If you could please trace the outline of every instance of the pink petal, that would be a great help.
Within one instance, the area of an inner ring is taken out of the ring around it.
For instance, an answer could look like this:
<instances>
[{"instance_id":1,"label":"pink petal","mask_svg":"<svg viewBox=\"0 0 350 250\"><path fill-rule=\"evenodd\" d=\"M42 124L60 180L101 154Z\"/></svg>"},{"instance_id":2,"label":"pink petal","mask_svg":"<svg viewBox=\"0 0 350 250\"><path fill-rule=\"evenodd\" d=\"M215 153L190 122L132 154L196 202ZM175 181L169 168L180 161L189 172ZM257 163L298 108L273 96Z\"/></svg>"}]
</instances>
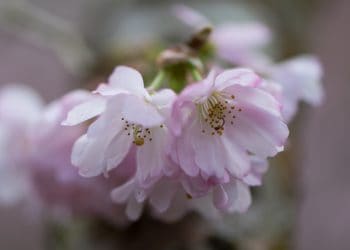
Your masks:
<instances>
[{"instance_id":1,"label":"pink petal","mask_svg":"<svg viewBox=\"0 0 350 250\"><path fill-rule=\"evenodd\" d=\"M263 24L251 22L249 23L228 23L220 25L215 29L212 35L212 39L217 51L218 56L227 61L235 65L249 66L255 68L259 68L269 62L269 58L265 55L261 49L271 41L271 33L267 26Z\"/></svg>"},{"instance_id":2,"label":"pink petal","mask_svg":"<svg viewBox=\"0 0 350 250\"><path fill-rule=\"evenodd\" d=\"M162 213L166 211L169 207L172 200L177 190L177 184L170 181L164 180L164 181L155 187L150 196L150 203L158 212Z\"/></svg>"},{"instance_id":3,"label":"pink petal","mask_svg":"<svg viewBox=\"0 0 350 250\"><path fill-rule=\"evenodd\" d=\"M277 117L281 117L281 106L280 102L278 102L276 98L269 93L259 88L242 87L238 85L236 86L232 86L225 89L225 92L229 93L235 96L235 101L238 105L242 107L247 106L253 107L272 114Z\"/></svg>"},{"instance_id":4,"label":"pink petal","mask_svg":"<svg viewBox=\"0 0 350 250\"><path fill-rule=\"evenodd\" d=\"M222 136L221 141L223 145L223 151L225 154L226 165L225 166L228 171L233 175L238 178L243 178L250 170L250 162L247 154L245 149L242 147L238 146L236 142L230 138L226 137L227 136Z\"/></svg>"},{"instance_id":5,"label":"pink petal","mask_svg":"<svg viewBox=\"0 0 350 250\"><path fill-rule=\"evenodd\" d=\"M247 23L226 23L218 26L214 31L212 37L215 44L220 47L223 46L229 46L234 47L241 50L253 50L267 45L271 40L272 36L271 32L267 26L261 23L253 22L249 22Z\"/></svg>"},{"instance_id":6,"label":"pink petal","mask_svg":"<svg viewBox=\"0 0 350 250\"><path fill-rule=\"evenodd\" d=\"M199 172L199 168L194 160L195 152L192 146L192 144L191 127L188 127L183 133L181 136L175 139L175 143L176 157L172 157L188 175L193 176L197 176ZM174 151L173 154L175 153Z\"/></svg>"},{"instance_id":7,"label":"pink petal","mask_svg":"<svg viewBox=\"0 0 350 250\"><path fill-rule=\"evenodd\" d=\"M260 159L256 157L251 156L251 163L252 165L250 173L243 178L243 182L250 186L258 186L262 184L262 175L267 171L268 167L268 161L264 159Z\"/></svg>"},{"instance_id":8,"label":"pink petal","mask_svg":"<svg viewBox=\"0 0 350 250\"><path fill-rule=\"evenodd\" d=\"M198 130L194 130L192 138L192 143L195 153L195 161L197 165L206 175L211 176L215 176L218 178L223 178L226 173L225 168L227 163L227 159L225 154L225 150L218 136L213 136L206 134L202 135L200 129L196 129ZM200 128L199 124L197 127Z\"/></svg>"},{"instance_id":9,"label":"pink petal","mask_svg":"<svg viewBox=\"0 0 350 250\"><path fill-rule=\"evenodd\" d=\"M229 200L228 194L226 192L222 186L223 185L219 185L215 187L213 191L213 201L215 205L218 209L222 209L225 208Z\"/></svg>"},{"instance_id":10,"label":"pink petal","mask_svg":"<svg viewBox=\"0 0 350 250\"><path fill-rule=\"evenodd\" d=\"M172 10L175 16L184 23L189 26L196 29L200 29L211 25L208 19L195 10L183 4L177 4L173 6Z\"/></svg>"},{"instance_id":11,"label":"pink petal","mask_svg":"<svg viewBox=\"0 0 350 250\"><path fill-rule=\"evenodd\" d=\"M322 68L319 62L315 57L306 55L294 58L276 65L270 69L271 78L282 86L283 92L283 115L286 120L290 121L296 113L299 100L300 101L304 101L312 105L316 106L321 104L324 97L324 91L321 83L322 73Z\"/></svg>"},{"instance_id":12,"label":"pink petal","mask_svg":"<svg viewBox=\"0 0 350 250\"><path fill-rule=\"evenodd\" d=\"M251 196L250 191L248 186L237 180L223 186L226 191L230 200L228 203L227 211L232 212L238 212L242 213L246 211L249 207L251 203Z\"/></svg>"},{"instance_id":13,"label":"pink petal","mask_svg":"<svg viewBox=\"0 0 350 250\"><path fill-rule=\"evenodd\" d=\"M242 68L235 68L237 69L226 70L216 76L215 81L215 88L216 88L221 91L228 87L230 87L234 85L247 86L254 87L258 86L261 82L261 78L251 70L250 69Z\"/></svg>"}]
</instances>

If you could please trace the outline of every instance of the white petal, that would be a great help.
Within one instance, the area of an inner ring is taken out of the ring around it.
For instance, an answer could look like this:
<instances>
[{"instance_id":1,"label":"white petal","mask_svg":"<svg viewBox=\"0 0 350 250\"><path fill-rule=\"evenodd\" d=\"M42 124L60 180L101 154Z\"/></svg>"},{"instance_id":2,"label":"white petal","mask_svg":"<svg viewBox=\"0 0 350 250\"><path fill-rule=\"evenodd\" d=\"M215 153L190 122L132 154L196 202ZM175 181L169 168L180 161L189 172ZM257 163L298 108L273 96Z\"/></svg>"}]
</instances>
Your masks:
<instances>
[{"instance_id":1,"label":"white petal","mask_svg":"<svg viewBox=\"0 0 350 250\"><path fill-rule=\"evenodd\" d=\"M102 133L98 136L90 137L86 134L80 137L75 143L73 147L71 160L73 165L78 167L80 175L87 177L97 176L106 170L108 170L106 160L105 153L110 143L118 132L117 128L116 130L107 130ZM95 123L99 121L97 120Z\"/></svg>"},{"instance_id":2,"label":"white petal","mask_svg":"<svg viewBox=\"0 0 350 250\"><path fill-rule=\"evenodd\" d=\"M127 201L133 193L135 186L135 181L133 178L131 179L122 185L118 187L113 189L111 192L111 200L117 203L123 203Z\"/></svg>"},{"instance_id":3,"label":"white petal","mask_svg":"<svg viewBox=\"0 0 350 250\"><path fill-rule=\"evenodd\" d=\"M138 71L132 68L124 66L118 66L120 67L116 67L114 71L110 77L108 81L111 86L118 89L125 90L133 94L140 96L148 96L148 94L144 87L142 76Z\"/></svg>"},{"instance_id":4,"label":"white petal","mask_svg":"<svg viewBox=\"0 0 350 250\"><path fill-rule=\"evenodd\" d=\"M323 75L322 68L318 60L312 56L300 56L281 63L271 68L271 78L282 86L283 90L283 116L288 121L292 119L297 110L298 102L302 100L315 106L320 105L324 97L324 91L321 83L322 73Z\"/></svg>"},{"instance_id":5,"label":"white petal","mask_svg":"<svg viewBox=\"0 0 350 250\"><path fill-rule=\"evenodd\" d=\"M173 90L169 89L163 89L159 91L152 95L151 94L152 103L159 107L167 106L171 106L172 102L174 101L176 97L176 93Z\"/></svg>"},{"instance_id":6,"label":"white petal","mask_svg":"<svg viewBox=\"0 0 350 250\"><path fill-rule=\"evenodd\" d=\"M107 164L106 169L108 171L112 169L117 167L124 159L128 153L130 149L132 142L132 137L127 135L122 129L119 134L115 136L109 144L106 149L105 156L104 155Z\"/></svg>"},{"instance_id":7,"label":"white petal","mask_svg":"<svg viewBox=\"0 0 350 250\"><path fill-rule=\"evenodd\" d=\"M196 131L195 129L193 133L195 133L192 138L192 144L194 148L195 152L195 161L198 166L206 175L211 176L215 176L219 178L223 178L226 172L225 168L227 161L224 148L218 136L214 136L206 134L202 134L199 124Z\"/></svg>"},{"instance_id":8,"label":"white petal","mask_svg":"<svg viewBox=\"0 0 350 250\"><path fill-rule=\"evenodd\" d=\"M246 211L249 207L251 203L251 194L248 186L237 180L232 183L226 184L224 186L225 189L228 194L228 196L230 199L231 206L228 209L229 212L239 212L241 213Z\"/></svg>"},{"instance_id":9,"label":"white petal","mask_svg":"<svg viewBox=\"0 0 350 250\"><path fill-rule=\"evenodd\" d=\"M125 93L129 93L128 91L114 87L110 85L104 84L100 84L98 87L93 93L102 95L103 96L111 96L120 94Z\"/></svg>"},{"instance_id":10,"label":"white petal","mask_svg":"<svg viewBox=\"0 0 350 250\"><path fill-rule=\"evenodd\" d=\"M104 144L103 140L99 140L95 138L88 138L86 134L82 135L74 144L72 152L71 159L73 165L78 167L80 175L85 177L89 177L96 176L102 173L104 169L103 160L103 153L100 149L104 147Z\"/></svg>"},{"instance_id":11,"label":"white petal","mask_svg":"<svg viewBox=\"0 0 350 250\"><path fill-rule=\"evenodd\" d=\"M96 97L89 101L78 105L73 108L68 114L66 119L62 122L62 125L69 126L73 126L81 123L101 114L105 109L106 104L106 100L102 98Z\"/></svg>"},{"instance_id":12,"label":"white petal","mask_svg":"<svg viewBox=\"0 0 350 250\"><path fill-rule=\"evenodd\" d=\"M171 182L172 181L164 181L161 184L156 186L152 192L150 196L150 203L158 212L162 213L166 211L169 207L172 200L177 190L177 188L176 184Z\"/></svg>"},{"instance_id":13,"label":"white petal","mask_svg":"<svg viewBox=\"0 0 350 250\"><path fill-rule=\"evenodd\" d=\"M130 122L138 124L148 128L162 124L164 121L164 117L160 114L155 106L147 102L142 98L136 97L138 96L128 95L123 103L122 116Z\"/></svg>"},{"instance_id":14,"label":"white petal","mask_svg":"<svg viewBox=\"0 0 350 250\"><path fill-rule=\"evenodd\" d=\"M137 152L137 175L138 179L142 186L147 187L152 183L160 178L163 174L166 167L166 162L165 149L167 141L167 134L165 126L164 128L156 128L151 130L152 141L146 141L143 146L138 147Z\"/></svg>"},{"instance_id":15,"label":"white petal","mask_svg":"<svg viewBox=\"0 0 350 250\"><path fill-rule=\"evenodd\" d=\"M143 203L141 203L137 202L135 198L133 197L131 198L130 198L127 204L126 211L126 213L129 219L133 221L136 221L141 215L141 213L143 209Z\"/></svg>"}]
</instances>

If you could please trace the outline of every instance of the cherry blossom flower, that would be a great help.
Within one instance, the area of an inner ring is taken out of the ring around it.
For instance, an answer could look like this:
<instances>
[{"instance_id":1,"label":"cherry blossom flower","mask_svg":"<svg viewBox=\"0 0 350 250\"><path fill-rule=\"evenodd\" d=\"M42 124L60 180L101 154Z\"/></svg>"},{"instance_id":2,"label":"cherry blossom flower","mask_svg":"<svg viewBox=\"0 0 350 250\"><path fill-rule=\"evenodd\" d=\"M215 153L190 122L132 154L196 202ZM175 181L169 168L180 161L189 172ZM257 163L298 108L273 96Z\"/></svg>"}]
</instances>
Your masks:
<instances>
[{"instance_id":1,"label":"cherry blossom flower","mask_svg":"<svg viewBox=\"0 0 350 250\"><path fill-rule=\"evenodd\" d=\"M40 117L40 113L43 107L43 102L39 95L33 90L25 85L17 84L9 84L1 89L0 94L0 202L3 204L14 204L32 196L28 169L25 166L29 149L29 131Z\"/></svg>"},{"instance_id":2,"label":"cherry blossom flower","mask_svg":"<svg viewBox=\"0 0 350 250\"><path fill-rule=\"evenodd\" d=\"M251 198L248 184L237 179L232 180L225 184L221 184L214 186L207 183L207 181L199 177L193 178L182 174L171 178L165 177L150 187L146 189L140 186L135 178L131 178L128 182L114 189L111 194L112 200L119 204L126 204L125 212L130 220L137 220L141 215L144 208L147 207L151 208L151 212L154 217L167 221L172 221L177 220L190 211L195 211L208 218L212 218L219 217L221 213L245 212L251 204ZM200 184L202 189L199 195L198 188ZM196 188L197 190L191 189Z\"/></svg>"},{"instance_id":3,"label":"cherry blossom flower","mask_svg":"<svg viewBox=\"0 0 350 250\"><path fill-rule=\"evenodd\" d=\"M303 101L314 106L319 106L322 102L324 98L324 91L321 82L323 73L321 64L318 59L310 55L302 55L304 56L299 56L274 65L268 65L264 71L268 78L281 85L282 89L282 94L281 99L283 108L282 113L286 121L290 121L294 116L296 114L299 102Z\"/></svg>"},{"instance_id":4,"label":"cherry blossom flower","mask_svg":"<svg viewBox=\"0 0 350 250\"><path fill-rule=\"evenodd\" d=\"M101 84L95 92L98 96L101 108L97 108L93 102L91 111L86 107L92 104L84 103L74 108L69 113L67 119L62 123L65 125L75 125L95 116L99 116L89 127L87 133L81 136L75 143L72 154L72 161L75 166L79 167L80 174L84 176L95 176L104 172L106 173L119 165L128 153L132 146L136 146L137 178L139 182L146 186L151 184L169 171L167 158L164 152L167 147L168 130L166 120L175 96L173 91L166 89L151 94L145 89L141 74L132 68L122 66L117 67L109 79L108 84Z\"/></svg>"},{"instance_id":5,"label":"cherry blossom flower","mask_svg":"<svg viewBox=\"0 0 350 250\"><path fill-rule=\"evenodd\" d=\"M256 67L270 60L261 49L265 48L272 41L272 35L270 29L261 22L251 21L240 22L228 22L216 25L213 30L210 41L215 48L218 57L235 65L246 66L256 65ZM173 11L176 17L184 23L196 30L200 30L204 28L213 26L209 20L200 13L193 9L185 5L178 4L173 7Z\"/></svg>"},{"instance_id":6,"label":"cherry blossom flower","mask_svg":"<svg viewBox=\"0 0 350 250\"><path fill-rule=\"evenodd\" d=\"M227 183L231 176L240 179L244 178L251 171L250 154L256 155L260 159L275 155L283 149L285 141L288 135L288 127L283 123L280 111L280 103L269 93L259 88L262 81L252 70L242 68L224 71L218 74L211 72L207 78L184 89L175 102L172 117L172 128L175 138L173 143L174 147L172 158L188 176L200 175L204 178Z\"/></svg>"},{"instance_id":7,"label":"cherry blossom flower","mask_svg":"<svg viewBox=\"0 0 350 250\"><path fill-rule=\"evenodd\" d=\"M270 44L272 36L270 29L261 23L251 22L246 23L227 23L216 26L211 37L211 42L214 46L216 50L216 55L221 59L235 66L243 66L251 68L265 76L267 82L273 82L281 85L281 90L282 94L280 100L282 103L283 108L282 112L284 119L288 122L292 119L297 111L298 103L304 101L314 106L321 105L324 95L321 83L322 73L322 68L320 63L314 56L308 55L299 56L280 63L275 64L271 58L262 49ZM200 29L211 25L209 20L196 11L184 5L176 5L174 8L175 15L186 24L196 29Z\"/></svg>"},{"instance_id":8,"label":"cherry blossom flower","mask_svg":"<svg viewBox=\"0 0 350 250\"><path fill-rule=\"evenodd\" d=\"M259 77L250 70L246 69L226 70L218 74L213 70L205 80L189 86L180 94L174 103L169 125L173 136L169 142L172 146L168 150L179 170L168 176L164 176L145 188L137 180L136 176L124 184L114 189L111 194L112 200L121 204L126 204L126 213L130 220L137 220L145 207L150 207L154 216L166 220L172 220L180 217L188 211L197 211L207 217L217 216L222 212L230 213L246 211L251 203L249 186L261 185L261 177L267 169L266 157L273 156L282 150L289 130L282 120L279 103L274 96L259 88L263 83Z\"/></svg>"},{"instance_id":9,"label":"cherry blossom flower","mask_svg":"<svg viewBox=\"0 0 350 250\"><path fill-rule=\"evenodd\" d=\"M61 126L61 122L65 119L69 110L75 106L88 101L96 101L94 95L87 91L81 90L76 90L67 94L58 100L51 103L43 109L34 129L30 130L30 152L27 158L26 166L30 171L31 184L43 208L49 209L49 211L64 213L64 215L95 216L105 218L118 224L128 222L122 212L124 208L113 203L108 195L112 187L121 184L134 174L135 168L135 158L133 150L129 153L119 167L123 170L118 174L111 172L109 178L102 176L91 178L85 178L81 177L71 163L70 159L72 148L74 143L84 132L86 128L85 123L78 126L71 127Z\"/></svg>"}]
</instances>

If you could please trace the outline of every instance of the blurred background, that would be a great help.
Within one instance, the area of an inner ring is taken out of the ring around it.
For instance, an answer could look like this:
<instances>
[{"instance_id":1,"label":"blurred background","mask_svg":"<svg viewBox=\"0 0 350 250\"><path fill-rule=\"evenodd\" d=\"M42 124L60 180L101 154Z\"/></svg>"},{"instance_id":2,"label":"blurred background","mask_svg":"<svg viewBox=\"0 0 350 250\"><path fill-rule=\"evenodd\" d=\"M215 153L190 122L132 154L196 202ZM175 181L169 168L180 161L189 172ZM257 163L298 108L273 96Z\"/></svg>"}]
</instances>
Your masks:
<instances>
[{"instance_id":1,"label":"blurred background","mask_svg":"<svg viewBox=\"0 0 350 250\"><path fill-rule=\"evenodd\" d=\"M313 109L305 106L292 124L291 146L289 151L279 160L286 163L282 170L271 169L272 173L280 170L279 177L285 188L284 193L287 197L292 196L293 205L280 206L279 209L291 209L290 213L270 215L270 219L281 221L274 230L288 232L289 248L277 247L273 249L322 250L336 249L343 250L350 249L349 235L350 231L350 152L350 138L346 129L350 127L350 115L347 108L350 104L350 74L349 65L350 51L348 47L350 43L350 0L260 0L236 1L186 1L187 4L198 9L216 21L228 19L236 20L247 19L262 20L271 26L275 33L277 51L275 57L280 59L306 52L316 54L324 65L325 72L324 85L326 92L326 101L322 107ZM0 84L19 82L33 86L48 101L61 96L69 90L83 86L89 88L100 79L105 78L116 64L131 61L147 69L147 61L152 59L156 50L146 48L154 48L157 40L162 40L164 44L174 44L183 40L185 32L181 23L170 17L169 6L179 1L139 0L124 1L118 0L60 0L0 0ZM22 206L0 208L0 249L13 250L19 249L34 250L46 249L42 244L45 233L45 228L42 221L27 216ZM138 62L138 56L141 54L146 60ZM289 218L285 220L280 216ZM286 201L282 199L276 202Z\"/></svg>"}]
</instances>

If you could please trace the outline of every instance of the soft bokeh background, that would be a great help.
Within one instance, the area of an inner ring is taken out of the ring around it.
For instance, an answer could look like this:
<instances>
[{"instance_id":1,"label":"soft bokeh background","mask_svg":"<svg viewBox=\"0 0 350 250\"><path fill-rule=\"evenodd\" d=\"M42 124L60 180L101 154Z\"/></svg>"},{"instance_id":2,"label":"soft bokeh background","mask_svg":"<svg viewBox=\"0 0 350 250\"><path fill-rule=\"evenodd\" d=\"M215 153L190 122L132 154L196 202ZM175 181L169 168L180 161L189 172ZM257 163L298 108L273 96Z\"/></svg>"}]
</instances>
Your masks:
<instances>
[{"instance_id":1,"label":"soft bokeh background","mask_svg":"<svg viewBox=\"0 0 350 250\"><path fill-rule=\"evenodd\" d=\"M204 10L225 11L225 15L238 15L233 3L246 4L258 13L259 17L271 24L277 31L281 55L288 56L303 52L312 52L319 56L324 65L325 75L326 103L318 109L304 108L294 125L296 133L292 135L292 162L296 173L295 188L297 195L297 212L293 237L293 248L301 250L346 250L350 249L349 235L350 231L350 151L350 137L346 129L350 127L350 115L348 109L350 102L350 72L349 68L350 48L350 0L269 0L253 1L193 1L194 5ZM115 49L125 41L132 41L141 34L145 40L150 32L141 32L145 26L148 30L158 23L153 30L170 39L172 23L164 17L162 23L157 19L145 19L146 16L154 16L167 17L166 7L174 1L149 0L145 1L81 0L30 0L0 0L0 84L11 82L24 82L36 88L48 101L79 85L86 75L87 63L98 59L97 54L109 59L101 48ZM0 249L15 249L38 250L43 249L43 224L34 216L28 217L28 213L23 210L24 203L16 207L0 208ZM143 23L141 28L139 20L149 20ZM139 44L133 44L137 50Z\"/></svg>"}]
</instances>

